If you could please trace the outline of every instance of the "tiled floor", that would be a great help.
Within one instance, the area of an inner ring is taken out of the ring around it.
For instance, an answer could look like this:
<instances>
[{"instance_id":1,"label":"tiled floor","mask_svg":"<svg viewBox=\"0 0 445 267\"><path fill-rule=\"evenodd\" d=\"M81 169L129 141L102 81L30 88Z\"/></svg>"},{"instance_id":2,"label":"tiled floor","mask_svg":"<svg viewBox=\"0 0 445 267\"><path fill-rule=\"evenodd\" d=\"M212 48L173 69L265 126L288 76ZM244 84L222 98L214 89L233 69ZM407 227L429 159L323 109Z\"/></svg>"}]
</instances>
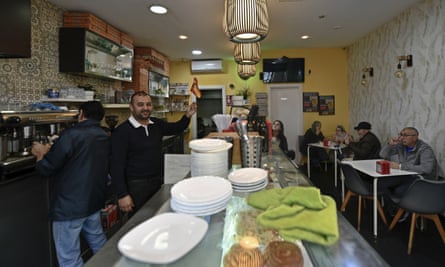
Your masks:
<instances>
[{"instance_id":1,"label":"tiled floor","mask_svg":"<svg viewBox=\"0 0 445 267\"><path fill-rule=\"evenodd\" d=\"M407 255L407 248L409 232L409 220L397 224L393 231L388 231L388 227L379 219L379 230L378 237L374 238L372 231L372 202L367 202L366 208L362 209L362 218L360 234L365 238L388 263L390 266L411 267L434 267L445 266L445 244L443 244L439 234L433 222L426 220L425 227L423 232L418 229L415 231L413 247L411 255ZM324 169L314 168L311 171L311 179L314 184L321 189L322 193L330 195L336 199L338 207L341 205L341 188L340 179L336 189L334 185L333 174L333 166L329 166L326 173ZM355 227L357 224L357 198L352 198L344 214L344 215ZM390 223L393 218L387 215L388 223ZM445 218L441 217L442 224L445 226ZM300 169L306 173L306 165Z\"/></svg>"}]
</instances>

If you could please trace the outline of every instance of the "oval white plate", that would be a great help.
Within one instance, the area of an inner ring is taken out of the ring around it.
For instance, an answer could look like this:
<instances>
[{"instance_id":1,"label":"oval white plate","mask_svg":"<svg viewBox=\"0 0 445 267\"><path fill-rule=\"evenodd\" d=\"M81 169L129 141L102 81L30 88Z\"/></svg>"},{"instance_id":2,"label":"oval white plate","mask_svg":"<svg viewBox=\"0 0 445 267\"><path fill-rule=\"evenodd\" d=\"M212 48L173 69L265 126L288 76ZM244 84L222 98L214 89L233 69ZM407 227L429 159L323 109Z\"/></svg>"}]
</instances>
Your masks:
<instances>
[{"instance_id":1,"label":"oval white plate","mask_svg":"<svg viewBox=\"0 0 445 267\"><path fill-rule=\"evenodd\" d=\"M266 179L268 174L266 170L259 168L242 168L236 170L229 174L228 179L232 182L236 184L254 184Z\"/></svg>"},{"instance_id":2,"label":"oval white plate","mask_svg":"<svg viewBox=\"0 0 445 267\"><path fill-rule=\"evenodd\" d=\"M171 195L176 201L184 204L203 203L213 203L226 197L233 192L231 183L226 179L221 177L213 176L198 176L185 179L175 184L171 189Z\"/></svg>"},{"instance_id":3,"label":"oval white plate","mask_svg":"<svg viewBox=\"0 0 445 267\"><path fill-rule=\"evenodd\" d=\"M191 215L175 213L163 213L152 218L138 225L121 238L118 244L119 251L125 256L134 260L148 263L159 264L165 264L170 263L182 257L198 244L202 239L207 231L208 225L206 221Z\"/></svg>"}]
</instances>

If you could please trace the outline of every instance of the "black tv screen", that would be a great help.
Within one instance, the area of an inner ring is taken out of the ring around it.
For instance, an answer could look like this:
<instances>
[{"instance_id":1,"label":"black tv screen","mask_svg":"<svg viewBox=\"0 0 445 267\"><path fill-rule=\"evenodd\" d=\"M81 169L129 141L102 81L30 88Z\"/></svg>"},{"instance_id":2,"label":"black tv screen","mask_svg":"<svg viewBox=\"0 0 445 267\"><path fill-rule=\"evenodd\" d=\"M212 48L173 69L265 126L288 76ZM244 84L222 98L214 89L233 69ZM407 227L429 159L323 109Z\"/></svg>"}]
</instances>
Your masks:
<instances>
[{"instance_id":1,"label":"black tv screen","mask_svg":"<svg viewBox=\"0 0 445 267\"><path fill-rule=\"evenodd\" d=\"M8 1L4 0L0 2L0 34L3 38L0 42L0 58L29 58L31 54L31 0L16 0Z\"/></svg>"},{"instance_id":2,"label":"black tv screen","mask_svg":"<svg viewBox=\"0 0 445 267\"><path fill-rule=\"evenodd\" d=\"M305 62L304 58L292 58L283 57L279 58L267 58L263 59L263 68L262 79L264 83L300 83L304 82L305 66Z\"/></svg>"}]
</instances>

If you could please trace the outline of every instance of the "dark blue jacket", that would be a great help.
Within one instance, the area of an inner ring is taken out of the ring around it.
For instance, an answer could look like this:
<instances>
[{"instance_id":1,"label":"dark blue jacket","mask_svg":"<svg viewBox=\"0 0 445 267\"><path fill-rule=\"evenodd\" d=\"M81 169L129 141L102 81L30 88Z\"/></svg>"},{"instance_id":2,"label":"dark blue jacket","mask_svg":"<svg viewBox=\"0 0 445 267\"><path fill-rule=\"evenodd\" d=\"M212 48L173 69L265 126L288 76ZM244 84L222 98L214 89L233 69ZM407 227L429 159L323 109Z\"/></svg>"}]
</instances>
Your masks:
<instances>
[{"instance_id":1,"label":"dark blue jacket","mask_svg":"<svg viewBox=\"0 0 445 267\"><path fill-rule=\"evenodd\" d=\"M36 169L44 176L53 178L54 185L51 191L50 217L54 220L59 221L75 219L88 216L101 209L104 205L106 195L110 152L110 141L109 137L96 120L86 120L79 123L72 128L65 130L57 141L43 159L37 162Z\"/></svg>"}]
</instances>

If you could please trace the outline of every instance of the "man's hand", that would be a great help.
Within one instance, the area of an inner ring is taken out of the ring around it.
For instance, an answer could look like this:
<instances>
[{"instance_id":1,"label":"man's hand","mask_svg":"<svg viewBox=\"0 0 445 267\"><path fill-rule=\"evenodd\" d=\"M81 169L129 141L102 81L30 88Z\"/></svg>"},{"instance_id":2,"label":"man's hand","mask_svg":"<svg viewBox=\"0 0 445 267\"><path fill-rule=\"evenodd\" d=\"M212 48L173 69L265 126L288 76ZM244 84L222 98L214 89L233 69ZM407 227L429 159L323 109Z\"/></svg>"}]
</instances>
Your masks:
<instances>
[{"instance_id":1,"label":"man's hand","mask_svg":"<svg viewBox=\"0 0 445 267\"><path fill-rule=\"evenodd\" d=\"M132 199L130 195L126 195L125 197L119 199L118 202L119 207L122 211L127 212L131 212L133 210L134 204Z\"/></svg>"},{"instance_id":2,"label":"man's hand","mask_svg":"<svg viewBox=\"0 0 445 267\"><path fill-rule=\"evenodd\" d=\"M49 150L51 146L49 145L51 144L42 144L38 142L34 141L36 142L33 142L31 153L35 156L37 161L40 161Z\"/></svg>"},{"instance_id":3,"label":"man's hand","mask_svg":"<svg viewBox=\"0 0 445 267\"><path fill-rule=\"evenodd\" d=\"M396 162L390 162L390 168L395 169L400 169L400 163Z\"/></svg>"},{"instance_id":4,"label":"man's hand","mask_svg":"<svg viewBox=\"0 0 445 267\"><path fill-rule=\"evenodd\" d=\"M191 106L190 104L186 114L187 118L191 118L197 111L197 105L196 103L192 103Z\"/></svg>"}]
</instances>

